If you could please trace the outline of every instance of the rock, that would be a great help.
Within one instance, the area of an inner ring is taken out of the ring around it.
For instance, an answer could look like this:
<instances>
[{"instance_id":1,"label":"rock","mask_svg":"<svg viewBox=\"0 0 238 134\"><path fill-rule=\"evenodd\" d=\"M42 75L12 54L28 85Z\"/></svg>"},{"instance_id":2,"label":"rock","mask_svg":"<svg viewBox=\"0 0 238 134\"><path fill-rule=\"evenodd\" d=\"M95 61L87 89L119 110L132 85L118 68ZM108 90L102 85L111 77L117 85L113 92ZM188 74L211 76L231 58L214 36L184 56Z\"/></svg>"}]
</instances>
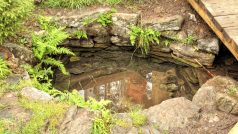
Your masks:
<instances>
[{"instance_id":1,"label":"rock","mask_svg":"<svg viewBox=\"0 0 238 134\"><path fill-rule=\"evenodd\" d=\"M112 35L111 41L115 44L118 44L119 42L119 46L126 46L130 44L129 33L131 24L132 25L136 25L141 22L139 22L140 15L138 14L119 13L118 13L114 13L112 17L112 21L110 34Z\"/></svg>"},{"instance_id":2,"label":"rock","mask_svg":"<svg viewBox=\"0 0 238 134\"><path fill-rule=\"evenodd\" d=\"M170 48L165 46L166 45L160 44L158 45L152 45L151 50L152 53L160 52L169 53L171 52L171 49Z\"/></svg>"},{"instance_id":3,"label":"rock","mask_svg":"<svg viewBox=\"0 0 238 134\"><path fill-rule=\"evenodd\" d=\"M98 18L99 15L103 13L105 13L111 11L111 9L109 8L97 8L93 10L87 10L81 11L83 10L74 11L64 12L64 14L58 15L61 17L54 17L54 20L52 20L57 22L62 26L70 28L80 28L85 27L85 25L84 23L86 19L91 19L89 18L95 19L93 18Z\"/></svg>"},{"instance_id":4,"label":"rock","mask_svg":"<svg viewBox=\"0 0 238 134\"><path fill-rule=\"evenodd\" d=\"M184 17L179 15L175 15L175 16L166 17L157 19L147 20L144 22L143 23L144 25L154 29L154 30L161 31L165 31L169 30L167 31L174 30L180 30L184 21Z\"/></svg>"},{"instance_id":5,"label":"rock","mask_svg":"<svg viewBox=\"0 0 238 134\"><path fill-rule=\"evenodd\" d=\"M193 98L193 103L201 107L202 107L215 110L218 109L224 112L234 114L238 114L238 106L237 108L238 102L237 97L238 97L237 93L235 94L228 93L234 88L238 86L238 82L228 77L217 76L207 81L197 92Z\"/></svg>"},{"instance_id":6,"label":"rock","mask_svg":"<svg viewBox=\"0 0 238 134\"><path fill-rule=\"evenodd\" d=\"M196 119L199 117L199 110L201 109L190 101L182 97L178 98L176 98L167 100L162 102L161 104L153 106L146 110L144 110L144 112L147 116L149 122L155 125L160 127L162 130L166 130L174 128L183 128L187 126L190 123L197 120Z\"/></svg>"},{"instance_id":7,"label":"rock","mask_svg":"<svg viewBox=\"0 0 238 134\"><path fill-rule=\"evenodd\" d=\"M93 36L97 36L104 37L109 35L108 30L106 29L107 28L98 23L94 23L92 24L88 26L87 25L86 31L88 35Z\"/></svg>"},{"instance_id":8,"label":"rock","mask_svg":"<svg viewBox=\"0 0 238 134\"><path fill-rule=\"evenodd\" d=\"M229 134L237 134L238 132L238 121L235 126L230 130Z\"/></svg>"},{"instance_id":9,"label":"rock","mask_svg":"<svg viewBox=\"0 0 238 134\"><path fill-rule=\"evenodd\" d=\"M101 49L107 48L111 46L111 44L99 43L97 43L93 46L96 48L103 48Z\"/></svg>"},{"instance_id":10,"label":"rock","mask_svg":"<svg viewBox=\"0 0 238 134\"><path fill-rule=\"evenodd\" d=\"M177 84L177 79L176 70L174 68L165 72L161 72L153 71L152 74L152 101L154 105L159 104L163 101L170 98L171 95L173 91L178 91L179 89L178 85Z\"/></svg>"},{"instance_id":11,"label":"rock","mask_svg":"<svg viewBox=\"0 0 238 134\"><path fill-rule=\"evenodd\" d=\"M29 99L29 100L42 101L47 101L45 102L50 101L54 98L47 93L43 91L37 89L33 87L26 87L22 89L20 93L21 95Z\"/></svg>"},{"instance_id":12,"label":"rock","mask_svg":"<svg viewBox=\"0 0 238 134\"><path fill-rule=\"evenodd\" d=\"M216 38L210 38L206 39L202 39L198 40L198 48L199 50L214 54L218 54L219 52L219 40Z\"/></svg>"},{"instance_id":13,"label":"rock","mask_svg":"<svg viewBox=\"0 0 238 134\"><path fill-rule=\"evenodd\" d=\"M110 42L110 37L108 36L98 36L94 38L93 41L98 44L110 44L111 40Z\"/></svg>"},{"instance_id":14,"label":"rock","mask_svg":"<svg viewBox=\"0 0 238 134\"><path fill-rule=\"evenodd\" d=\"M90 134L93 126L92 120L94 117L93 113L85 109L79 108L76 107L78 106L71 106L66 113L64 118L59 128L59 134Z\"/></svg>"},{"instance_id":15,"label":"rock","mask_svg":"<svg viewBox=\"0 0 238 134\"><path fill-rule=\"evenodd\" d=\"M178 57L186 60L193 63L198 64L196 61L197 60L200 64L208 66L212 66L215 58L215 55L209 53L201 52L197 51L194 47L190 45L186 45L179 43L180 44L175 43L170 45L170 49L172 49L174 55Z\"/></svg>"},{"instance_id":16,"label":"rock","mask_svg":"<svg viewBox=\"0 0 238 134\"><path fill-rule=\"evenodd\" d=\"M174 31L162 31L161 34L161 36L172 40L182 41L186 39L187 38L187 34L183 31L178 31L180 32Z\"/></svg>"},{"instance_id":17,"label":"rock","mask_svg":"<svg viewBox=\"0 0 238 134\"><path fill-rule=\"evenodd\" d=\"M17 73L21 72L21 69L19 67L19 59L15 58L14 54L6 47L0 46L0 58L4 59L9 67L14 71L12 72L17 72Z\"/></svg>"},{"instance_id":18,"label":"rock","mask_svg":"<svg viewBox=\"0 0 238 134\"><path fill-rule=\"evenodd\" d=\"M231 129L233 125L237 123L238 117L234 115L229 114L219 111L211 111L206 109L202 109L200 115L201 115L199 121L195 122L191 122L187 127L183 128L176 128L172 130L169 131L169 133L174 134L228 134L229 130Z\"/></svg>"},{"instance_id":19,"label":"rock","mask_svg":"<svg viewBox=\"0 0 238 134\"><path fill-rule=\"evenodd\" d=\"M90 39L86 40L70 40L69 45L69 46L76 47L78 47L91 48L95 45L94 44L93 40Z\"/></svg>"},{"instance_id":20,"label":"rock","mask_svg":"<svg viewBox=\"0 0 238 134\"><path fill-rule=\"evenodd\" d=\"M128 114L126 113L118 113L116 114L115 115L115 119L119 120L117 121L116 121L116 125L112 127L112 129L111 134L122 134L122 133L124 134L128 133L129 130L133 127L132 120ZM118 122L124 122L121 124L117 123Z\"/></svg>"},{"instance_id":21,"label":"rock","mask_svg":"<svg viewBox=\"0 0 238 134\"><path fill-rule=\"evenodd\" d=\"M14 127L19 125L19 124L28 122L31 118L32 114L29 110L27 110L18 104L19 99L18 101L18 96L16 92L9 92L11 93L7 93L0 97L0 105L4 106L2 107L0 107L0 119L3 120L11 121L11 126L10 124L9 128L13 128L12 130L16 129Z\"/></svg>"},{"instance_id":22,"label":"rock","mask_svg":"<svg viewBox=\"0 0 238 134\"><path fill-rule=\"evenodd\" d=\"M13 53L14 53L14 55L15 57L21 59L19 60L20 64L31 63L33 62L34 58L33 52L27 48L20 45L9 43L2 45L7 48Z\"/></svg>"},{"instance_id":23,"label":"rock","mask_svg":"<svg viewBox=\"0 0 238 134\"><path fill-rule=\"evenodd\" d=\"M34 0L34 4L38 5L44 1L45 0Z\"/></svg>"},{"instance_id":24,"label":"rock","mask_svg":"<svg viewBox=\"0 0 238 134\"><path fill-rule=\"evenodd\" d=\"M237 104L238 106L238 100L236 98L228 96L227 94L222 93L218 93L216 97L216 105L218 109L227 113L236 114L238 114L238 109Z\"/></svg>"}]
</instances>

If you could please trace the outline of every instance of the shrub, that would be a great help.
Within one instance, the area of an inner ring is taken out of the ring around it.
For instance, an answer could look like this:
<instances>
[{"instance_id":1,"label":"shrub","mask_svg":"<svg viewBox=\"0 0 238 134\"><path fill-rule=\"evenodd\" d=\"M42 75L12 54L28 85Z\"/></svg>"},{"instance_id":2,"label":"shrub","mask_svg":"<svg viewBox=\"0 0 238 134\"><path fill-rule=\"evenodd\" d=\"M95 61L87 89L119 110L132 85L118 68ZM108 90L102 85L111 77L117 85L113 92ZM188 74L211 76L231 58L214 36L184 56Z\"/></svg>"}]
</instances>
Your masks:
<instances>
[{"instance_id":1,"label":"shrub","mask_svg":"<svg viewBox=\"0 0 238 134\"><path fill-rule=\"evenodd\" d=\"M136 48L140 48L143 55L147 55L148 54L150 49L150 45L157 43L158 45L160 42L160 32L149 28L143 28L136 26L131 26L130 32L129 32L131 44L134 46L136 46Z\"/></svg>"},{"instance_id":2,"label":"shrub","mask_svg":"<svg viewBox=\"0 0 238 134\"><path fill-rule=\"evenodd\" d=\"M11 72L7 65L5 61L0 57L0 79L2 79L8 76Z\"/></svg>"},{"instance_id":3,"label":"shrub","mask_svg":"<svg viewBox=\"0 0 238 134\"><path fill-rule=\"evenodd\" d=\"M0 44L2 44L5 39L11 36L14 36L21 26L22 23L31 12L32 11L34 6L33 4L33 0L0 0Z\"/></svg>"},{"instance_id":4,"label":"shrub","mask_svg":"<svg viewBox=\"0 0 238 134\"><path fill-rule=\"evenodd\" d=\"M41 24L41 27L44 31L44 33L40 34L34 34L32 35L33 43L33 48L34 56L41 62L37 65L38 67L42 66L42 64L53 66L55 66L59 68L63 74L68 74L62 62L51 57L53 55L67 54L68 55L74 55L74 54L70 49L62 47L59 47L59 44L69 37L68 33L64 32L64 28L58 27L55 25L50 23L50 19L45 17L40 17L39 23Z\"/></svg>"}]
</instances>

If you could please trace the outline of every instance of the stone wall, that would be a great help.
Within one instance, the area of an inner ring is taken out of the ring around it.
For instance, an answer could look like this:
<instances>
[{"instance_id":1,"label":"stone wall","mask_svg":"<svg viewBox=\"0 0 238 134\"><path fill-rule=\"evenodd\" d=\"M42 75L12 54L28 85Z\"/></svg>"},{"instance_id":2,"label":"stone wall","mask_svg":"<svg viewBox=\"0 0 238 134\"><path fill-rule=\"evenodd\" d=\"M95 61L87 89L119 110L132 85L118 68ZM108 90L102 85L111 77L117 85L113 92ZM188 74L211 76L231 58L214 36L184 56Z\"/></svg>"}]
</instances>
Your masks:
<instances>
[{"instance_id":1,"label":"stone wall","mask_svg":"<svg viewBox=\"0 0 238 134\"><path fill-rule=\"evenodd\" d=\"M64 41L64 45L71 47L73 51L82 51L92 49L96 51L110 47L115 46L131 48L133 47L130 42L130 35L129 37L130 26L135 25L137 26L148 27L161 32L161 44L151 44L151 49L150 54L146 57L150 57L160 61L167 61L194 66L194 67L198 67L202 65L208 66L212 66L214 60L219 51L219 42L217 38L198 39L191 45L185 44L184 41L189 40L192 36L196 37L196 34L191 35L191 32L187 32L186 30L182 30L184 20L183 16L177 15L164 18L157 19L151 20L141 21L141 15L136 13L119 13L117 12L112 14L112 23L107 26L103 26L96 21L85 25L85 21L90 18L90 19L94 19L99 17L103 13L109 12L112 10L108 8L100 9L102 8L92 11L88 11L79 15L77 14L71 14L54 16L55 20L61 25L64 26L69 33L73 33L78 30L85 30L89 38L85 39L72 38L65 42ZM168 46L165 46L166 40L168 44L168 40L170 41Z\"/></svg>"}]
</instances>

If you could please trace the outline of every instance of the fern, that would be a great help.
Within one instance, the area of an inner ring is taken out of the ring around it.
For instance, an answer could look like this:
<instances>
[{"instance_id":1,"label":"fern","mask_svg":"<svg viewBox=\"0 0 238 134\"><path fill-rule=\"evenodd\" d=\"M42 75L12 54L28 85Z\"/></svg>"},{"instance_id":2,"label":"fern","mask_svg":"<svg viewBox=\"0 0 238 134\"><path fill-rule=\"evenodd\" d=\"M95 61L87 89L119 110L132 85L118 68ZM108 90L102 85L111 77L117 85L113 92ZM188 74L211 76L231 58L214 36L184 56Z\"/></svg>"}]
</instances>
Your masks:
<instances>
[{"instance_id":1,"label":"fern","mask_svg":"<svg viewBox=\"0 0 238 134\"><path fill-rule=\"evenodd\" d=\"M7 65L5 61L0 57L0 79L6 78L11 72Z\"/></svg>"},{"instance_id":2,"label":"fern","mask_svg":"<svg viewBox=\"0 0 238 134\"><path fill-rule=\"evenodd\" d=\"M62 43L65 39L69 38L69 34L63 31L64 29L65 28L58 27L54 24L52 24L49 18L45 17L40 17L39 22L41 26L41 27L45 32L42 34L34 34L32 35L33 45L33 49L34 55L39 61L40 59L40 63L38 66L43 64L51 66L55 66L59 68L62 72L64 74L68 74L62 62L55 59L51 58L52 55L59 55L63 54L70 55L74 55L74 54L70 49L62 47L58 47L60 43Z\"/></svg>"},{"instance_id":3,"label":"fern","mask_svg":"<svg viewBox=\"0 0 238 134\"><path fill-rule=\"evenodd\" d=\"M160 32L158 31L152 30L154 29L146 28L144 29L140 27L136 26L131 26L129 34L130 36L130 40L132 45L135 46L137 47L135 48L140 48L143 55L147 55L149 52L151 43L152 44L159 44L160 42Z\"/></svg>"},{"instance_id":4,"label":"fern","mask_svg":"<svg viewBox=\"0 0 238 134\"><path fill-rule=\"evenodd\" d=\"M69 73L65 70L67 69L65 68L63 63L62 62L52 58L48 58L41 61L41 63L43 63L47 65L55 66L59 68L63 74L67 74Z\"/></svg>"},{"instance_id":5,"label":"fern","mask_svg":"<svg viewBox=\"0 0 238 134\"><path fill-rule=\"evenodd\" d=\"M79 39L87 39L88 38L87 33L83 30L79 30L75 32L74 31L73 36L75 36Z\"/></svg>"}]
</instances>

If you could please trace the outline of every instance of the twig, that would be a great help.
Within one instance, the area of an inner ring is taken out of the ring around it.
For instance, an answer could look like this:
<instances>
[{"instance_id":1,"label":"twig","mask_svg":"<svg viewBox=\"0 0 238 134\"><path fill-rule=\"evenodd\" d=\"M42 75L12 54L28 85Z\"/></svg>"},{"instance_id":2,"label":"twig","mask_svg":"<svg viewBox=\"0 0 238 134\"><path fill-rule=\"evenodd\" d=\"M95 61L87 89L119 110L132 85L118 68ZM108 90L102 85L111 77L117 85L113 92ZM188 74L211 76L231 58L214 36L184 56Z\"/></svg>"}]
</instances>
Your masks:
<instances>
[{"instance_id":1,"label":"twig","mask_svg":"<svg viewBox=\"0 0 238 134\"><path fill-rule=\"evenodd\" d=\"M206 70L206 67L201 64L197 59L194 60L208 73L211 77L215 77L215 75L211 73L207 68Z\"/></svg>"}]
</instances>

